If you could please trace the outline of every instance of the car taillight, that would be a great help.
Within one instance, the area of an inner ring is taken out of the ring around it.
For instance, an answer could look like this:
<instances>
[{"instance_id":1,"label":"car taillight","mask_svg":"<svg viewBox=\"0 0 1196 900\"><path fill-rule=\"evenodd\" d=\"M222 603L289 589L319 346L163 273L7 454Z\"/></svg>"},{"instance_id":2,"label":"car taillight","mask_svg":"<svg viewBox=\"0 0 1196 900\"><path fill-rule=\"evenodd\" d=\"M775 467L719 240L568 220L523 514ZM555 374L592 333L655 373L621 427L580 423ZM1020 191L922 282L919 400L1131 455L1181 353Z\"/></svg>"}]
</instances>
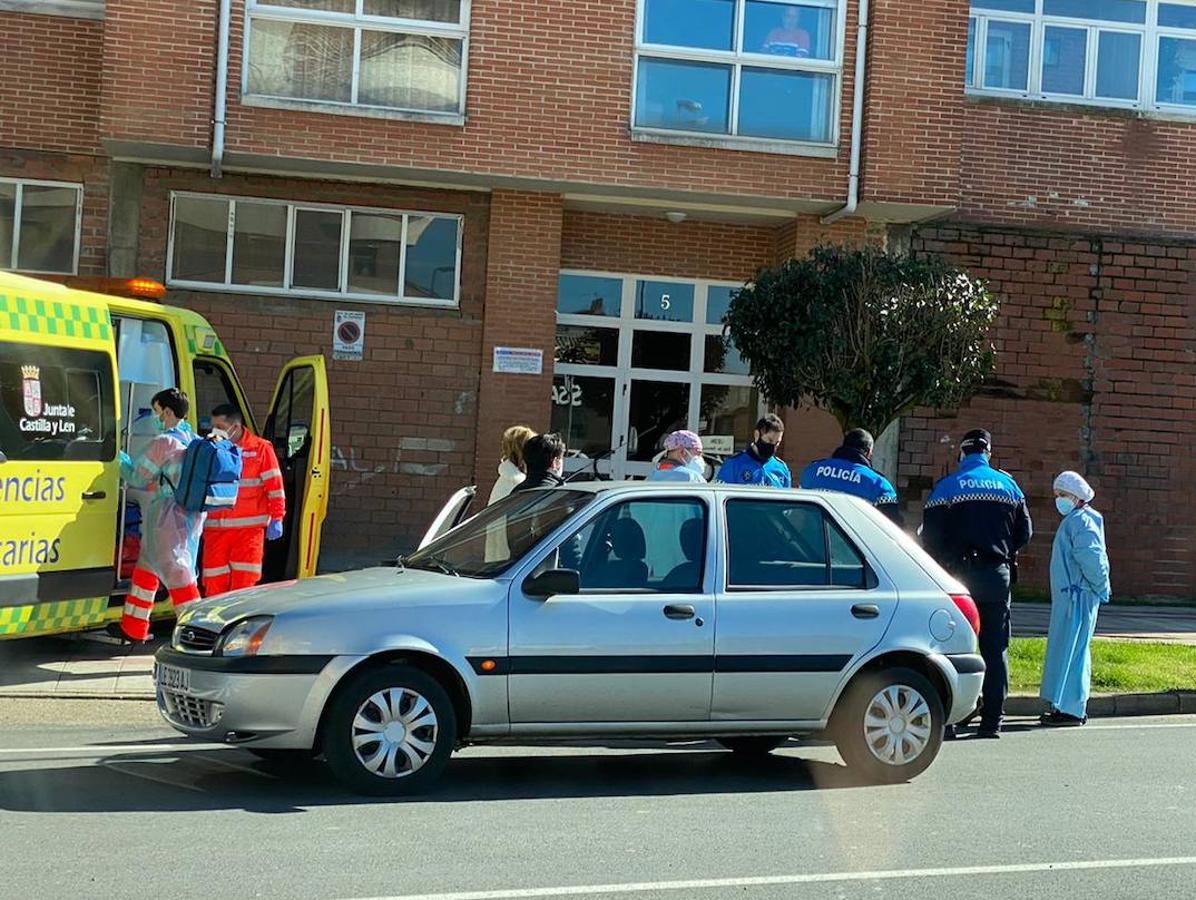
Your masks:
<instances>
[{"instance_id":1,"label":"car taillight","mask_svg":"<svg viewBox=\"0 0 1196 900\"><path fill-rule=\"evenodd\" d=\"M951 595L951 599L967 621L975 633L979 636L980 630L980 616L976 605L973 599L968 594L959 594L957 595Z\"/></svg>"}]
</instances>

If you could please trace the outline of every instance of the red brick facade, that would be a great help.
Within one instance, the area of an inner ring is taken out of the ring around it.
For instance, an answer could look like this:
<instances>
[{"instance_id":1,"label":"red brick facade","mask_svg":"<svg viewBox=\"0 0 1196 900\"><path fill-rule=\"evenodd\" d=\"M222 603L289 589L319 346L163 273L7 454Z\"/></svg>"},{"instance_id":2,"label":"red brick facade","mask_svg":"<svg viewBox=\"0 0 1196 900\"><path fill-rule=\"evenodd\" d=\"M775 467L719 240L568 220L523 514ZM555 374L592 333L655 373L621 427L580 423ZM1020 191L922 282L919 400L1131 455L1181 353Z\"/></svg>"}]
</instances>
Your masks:
<instances>
[{"instance_id":1,"label":"red brick facade","mask_svg":"<svg viewBox=\"0 0 1196 900\"><path fill-rule=\"evenodd\" d=\"M108 0L102 20L0 12L9 75L0 84L0 177L82 184L80 274L134 273L165 279L171 190L462 214L459 305L443 309L173 288L169 301L199 310L217 327L260 416L282 362L302 353L329 357L336 448L325 560L367 562L411 546L443 500L464 483L490 487L502 428L519 421L541 429L549 420L559 270L735 282L826 241L887 243L946 256L988 279L1005 302L995 337L1000 354L996 380L963 411L921 411L902 421L895 480L913 520L929 485L950 466L961 430L981 424L995 432L998 458L1025 486L1041 533L1026 555L1025 585L1041 589L1055 521L1049 485L1055 471L1072 466L1090 475L1108 519L1116 589L1126 594L1196 596L1196 574L1187 549L1196 532L1189 453L1196 403L1196 211L1188 181L1196 123L1127 111L966 96L963 86L968 5L957 0L872 0L862 139L863 164L858 214L825 226L819 218L842 204L847 194L858 2L845 2L835 145L816 152L732 149L718 142L650 143L631 130L637 0L473 0L464 118L454 123L242 96L246 0L235 0L231 19L225 175L210 178L218 3L175 0ZM790 410L785 455L796 466L831 449L835 425L822 413ZM360 363L330 359L334 310L365 311L365 357ZM546 359L541 376L492 373L495 346L539 348Z\"/></svg>"}]
</instances>

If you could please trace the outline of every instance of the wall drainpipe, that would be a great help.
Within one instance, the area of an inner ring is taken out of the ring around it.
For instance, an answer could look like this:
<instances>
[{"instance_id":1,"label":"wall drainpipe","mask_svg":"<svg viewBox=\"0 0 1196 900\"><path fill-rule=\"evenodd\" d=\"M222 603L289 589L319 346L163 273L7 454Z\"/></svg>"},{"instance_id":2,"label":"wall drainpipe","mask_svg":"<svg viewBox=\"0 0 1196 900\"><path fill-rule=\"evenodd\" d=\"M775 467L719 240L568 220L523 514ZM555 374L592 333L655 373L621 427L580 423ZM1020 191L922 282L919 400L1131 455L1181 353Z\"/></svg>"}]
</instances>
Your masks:
<instances>
[{"instance_id":1,"label":"wall drainpipe","mask_svg":"<svg viewBox=\"0 0 1196 900\"><path fill-rule=\"evenodd\" d=\"M221 178L225 145L226 108L231 12L231 0L219 0L218 38L211 161L211 178Z\"/></svg>"},{"instance_id":2,"label":"wall drainpipe","mask_svg":"<svg viewBox=\"0 0 1196 900\"><path fill-rule=\"evenodd\" d=\"M867 61L867 46L869 10L869 0L860 0L858 13L857 40L854 75L849 180L847 199L844 205L821 219L822 224L827 225L854 214L858 208L861 160L864 96Z\"/></svg>"}]
</instances>

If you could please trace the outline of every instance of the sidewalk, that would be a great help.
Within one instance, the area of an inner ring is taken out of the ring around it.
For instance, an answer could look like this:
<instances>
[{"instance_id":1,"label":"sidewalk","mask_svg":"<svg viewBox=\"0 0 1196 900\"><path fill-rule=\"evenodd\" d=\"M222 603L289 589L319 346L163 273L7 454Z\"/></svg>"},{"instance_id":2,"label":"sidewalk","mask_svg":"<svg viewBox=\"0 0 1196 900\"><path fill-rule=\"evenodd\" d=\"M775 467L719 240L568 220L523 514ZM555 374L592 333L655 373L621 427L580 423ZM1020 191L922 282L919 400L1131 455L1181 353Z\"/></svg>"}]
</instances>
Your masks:
<instances>
[{"instance_id":1,"label":"sidewalk","mask_svg":"<svg viewBox=\"0 0 1196 900\"><path fill-rule=\"evenodd\" d=\"M11 696L41 696L152 700L155 694L152 677L153 655L164 639L134 647L105 642L87 635L60 636L0 641L0 698Z\"/></svg>"},{"instance_id":2,"label":"sidewalk","mask_svg":"<svg viewBox=\"0 0 1196 900\"><path fill-rule=\"evenodd\" d=\"M149 700L155 695L152 677L153 654L163 639L136 648L108 643L87 635L71 635L0 642L0 696L39 696L136 699ZM1099 637L1196 645L1196 608L1104 606L1099 613L1097 631ZM1015 637L1045 636L1050 612L1048 605L1018 603L1013 605L1012 622ZM1171 708L1182 701L1185 711L1191 711L1191 699L1180 701L1173 695L1137 695L1157 699L1130 700L1128 694L1118 707L1117 697L1099 698L1102 705L1124 716L1129 705ZM1028 715L1038 702L1037 698L1020 698Z\"/></svg>"},{"instance_id":3,"label":"sidewalk","mask_svg":"<svg viewBox=\"0 0 1196 900\"><path fill-rule=\"evenodd\" d=\"M1100 608L1097 620L1096 635L1102 638L1196 645L1196 607L1166 607L1105 605ZM1015 637L1046 637L1051 607L1047 604L1026 603L1014 603L1012 609L1012 629Z\"/></svg>"}]
</instances>

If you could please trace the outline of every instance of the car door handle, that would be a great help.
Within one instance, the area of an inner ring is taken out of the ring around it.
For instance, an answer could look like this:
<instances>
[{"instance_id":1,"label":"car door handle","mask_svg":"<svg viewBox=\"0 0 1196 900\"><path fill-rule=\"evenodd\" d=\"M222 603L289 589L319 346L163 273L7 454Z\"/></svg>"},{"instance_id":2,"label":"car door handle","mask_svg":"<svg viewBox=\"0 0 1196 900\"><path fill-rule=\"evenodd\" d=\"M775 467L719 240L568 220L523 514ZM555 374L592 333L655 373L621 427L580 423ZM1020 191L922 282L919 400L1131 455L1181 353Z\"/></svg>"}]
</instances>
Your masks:
<instances>
[{"instance_id":1,"label":"car door handle","mask_svg":"<svg viewBox=\"0 0 1196 900\"><path fill-rule=\"evenodd\" d=\"M98 491L87 491L82 494L82 499L86 501L102 500L106 498L106 492L102 490Z\"/></svg>"},{"instance_id":2,"label":"car door handle","mask_svg":"<svg viewBox=\"0 0 1196 900\"><path fill-rule=\"evenodd\" d=\"M664 614L667 618L677 620L686 620L694 618L696 611L694 607L690 605L681 605L671 604L665 606L663 609Z\"/></svg>"},{"instance_id":3,"label":"car door handle","mask_svg":"<svg viewBox=\"0 0 1196 900\"><path fill-rule=\"evenodd\" d=\"M851 607L851 612L853 616L859 619L874 619L880 617L880 610L878 606L874 604L856 604Z\"/></svg>"}]
</instances>

